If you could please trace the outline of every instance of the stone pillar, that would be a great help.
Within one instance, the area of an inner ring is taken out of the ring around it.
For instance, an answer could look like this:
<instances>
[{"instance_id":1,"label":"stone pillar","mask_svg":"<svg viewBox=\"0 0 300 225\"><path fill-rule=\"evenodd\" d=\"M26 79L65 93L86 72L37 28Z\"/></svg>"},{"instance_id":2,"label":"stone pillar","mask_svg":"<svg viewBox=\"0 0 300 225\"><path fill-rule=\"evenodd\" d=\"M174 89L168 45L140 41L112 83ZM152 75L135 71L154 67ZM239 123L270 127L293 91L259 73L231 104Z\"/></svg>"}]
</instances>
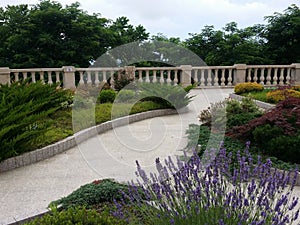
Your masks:
<instances>
[{"instance_id":1,"label":"stone pillar","mask_svg":"<svg viewBox=\"0 0 300 225\"><path fill-rule=\"evenodd\" d=\"M190 65L181 65L180 68L182 71L180 77L180 83L181 83L183 87L185 87L191 84L192 70L192 66Z\"/></svg>"},{"instance_id":2,"label":"stone pillar","mask_svg":"<svg viewBox=\"0 0 300 225\"><path fill-rule=\"evenodd\" d=\"M9 67L0 67L0 84L10 84L10 71Z\"/></svg>"},{"instance_id":3,"label":"stone pillar","mask_svg":"<svg viewBox=\"0 0 300 225\"><path fill-rule=\"evenodd\" d=\"M246 74L247 65L245 64L235 64L234 67L235 67L235 71L233 79L234 79L234 83L233 83L234 85L237 84L245 82Z\"/></svg>"},{"instance_id":4,"label":"stone pillar","mask_svg":"<svg viewBox=\"0 0 300 225\"><path fill-rule=\"evenodd\" d=\"M292 76L291 80L294 81L295 86L296 85L300 85L300 63L294 63L290 65L294 66L293 78Z\"/></svg>"},{"instance_id":5,"label":"stone pillar","mask_svg":"<svg viewBox=\"0 0 300 225\"><path fill-rule=\"evenodd\" d=\"M75 81L75 67L71 66L64 66L62 67L63 71L63 84L65 89L74 89L76 88Z\"/></svg>"}]
</instances>

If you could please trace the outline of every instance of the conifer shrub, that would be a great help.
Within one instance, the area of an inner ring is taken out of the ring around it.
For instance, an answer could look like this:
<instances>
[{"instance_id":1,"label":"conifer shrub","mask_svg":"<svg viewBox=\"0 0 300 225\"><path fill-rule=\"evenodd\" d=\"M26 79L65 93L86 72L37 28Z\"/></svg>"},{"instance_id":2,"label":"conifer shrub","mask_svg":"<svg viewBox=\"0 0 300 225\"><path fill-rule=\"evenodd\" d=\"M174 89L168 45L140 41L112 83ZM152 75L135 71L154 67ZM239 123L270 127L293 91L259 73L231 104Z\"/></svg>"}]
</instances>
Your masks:
<instances>
[{"instance_id":1,"label":"conifer shrub","mask_svg":"<svg viewBox=\"0 0 300 225\"><path fill-rule=\"evenodd\" d=\"M0 100L1 98L0 107L0 138L1 142L0 149L0 160L1 160L21 154L32 149L31 144L35 138L39 137L45 133L49 128L51 124L49 117L59 110L70 106L73 100L72 91L68 90L64 90L55 84L50 85L44 84L41 82L31 83L28 80L16 82L10 85L0 85Z\"/></svg>"}]
</instances>

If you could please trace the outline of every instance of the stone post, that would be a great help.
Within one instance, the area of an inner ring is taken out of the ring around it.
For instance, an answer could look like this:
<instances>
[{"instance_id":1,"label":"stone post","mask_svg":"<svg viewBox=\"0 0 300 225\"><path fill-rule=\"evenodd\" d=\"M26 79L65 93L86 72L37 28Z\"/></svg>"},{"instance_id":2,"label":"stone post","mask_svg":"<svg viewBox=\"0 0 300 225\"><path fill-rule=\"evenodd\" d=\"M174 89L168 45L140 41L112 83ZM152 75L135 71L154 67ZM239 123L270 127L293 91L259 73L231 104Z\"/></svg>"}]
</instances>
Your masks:
<instances>
[{"instance_id":1,"label":"stone post","mask_svg":"<svg viewBox=\"0 0 300 225\"><path fill-rule=\"evenodd\" d=\"M293 77L291 78L292 82L293 80L295 85L300 85L300 63L294 63L290 65L294 66L294 70Z\"/></svg>"},{"instance_id":2,"label":"stone post","mask_svg":"<svg viewBox=\"0 0 300 225\"><path fill-rule=\"evenodd\" d=\"M74 89L76 88L75 83L75 67L71 66L64 66L62 67L63 71L63 84L65 89Z\"/></svg>"},{"instance_id":3,"label":"stone post","mask_svg":"<svg viewBox=\"0 0 300 225\"><path fill-rule=\"evenodd\" d=\"M191 84L192 70L192 66L190 65L181 65L180 68L182 71L180 77L180 83L181 83L183 87L185 87Z\"/></svg>"},{"instance_id":4,"label":"stone post","mask_svg":"<svg viewBox=\"0 0 300 225\"><path fill-rule=\"evenodd\" d=\"M234 79L234 83L232 84L237 84L245 82L246 74L247 65L245 64L235 64L234 67L235 67L235 71L233 79Z\"/></svg>"},{"instance_id":5,"label":"stone post","mask_svg":"<svg viewBox=\"0 0 300 225\"><path fill-rule=\"evenodd\" d=\"M0 70L0 84L10 84L10 71L9 67L1 67Z\"/></svg>"}]
</instances>

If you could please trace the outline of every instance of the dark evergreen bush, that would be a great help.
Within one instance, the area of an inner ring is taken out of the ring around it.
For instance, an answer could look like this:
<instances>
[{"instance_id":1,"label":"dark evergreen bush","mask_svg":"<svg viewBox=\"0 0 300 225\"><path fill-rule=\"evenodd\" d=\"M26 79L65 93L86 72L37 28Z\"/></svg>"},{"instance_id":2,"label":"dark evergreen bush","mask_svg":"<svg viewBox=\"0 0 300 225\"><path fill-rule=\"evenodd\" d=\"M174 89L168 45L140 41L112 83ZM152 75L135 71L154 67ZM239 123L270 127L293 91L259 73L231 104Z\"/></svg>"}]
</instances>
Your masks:
<instances>
[{"instance_id":1,"label":"dark evergreen bush","mask_svg":"<svg viewBox=\"0 0 300 225\"><path fill-rule=\"evenodd\" d=\"M0 85L0 100L1 98L0 107L0 138L1 142L0 149L0 161L10 157L15 156L27 151L31 150L31 144L34 139L46 132L49 126L49 122L48 118L61 108L68 107L72 102L72 93L73 92L61 89L58 85L47 85L40 82L34 83L29 83L27 80L25 81L16 82L10 85Z\"/></svg>"}]
</instances>

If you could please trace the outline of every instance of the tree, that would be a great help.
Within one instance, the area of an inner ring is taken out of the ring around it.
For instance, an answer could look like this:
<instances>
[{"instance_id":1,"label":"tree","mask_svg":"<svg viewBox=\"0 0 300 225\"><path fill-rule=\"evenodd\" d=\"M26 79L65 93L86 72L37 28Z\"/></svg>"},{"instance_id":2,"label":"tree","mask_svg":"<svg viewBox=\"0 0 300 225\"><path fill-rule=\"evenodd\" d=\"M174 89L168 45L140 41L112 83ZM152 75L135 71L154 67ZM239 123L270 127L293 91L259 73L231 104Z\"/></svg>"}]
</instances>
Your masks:
<instances>
[{"instance_id":1,"label":"tree","mask_svg":"<svg viewBox=\"0 0 300 225\"><path fill-rule=\"evenodd\" d=\"M38 4L31 7L25 4L16 6L8 6L6 9L0 8L0 66L15 68L38 67L60 67L64 65L71 65L79 67L88 67L91 62L95 60L109 49L133 41L142 41L148 38L148 34L145 29L140 25L136 27L129 24L129 20L125 17L118 18L115 22L101 17L99 13L91 15L79 8L80 4L76 2L63 8L61 4L55 1L45 0L41 0Z\"/></svg>"},{"instance_id":2,"label":"tree","mask_svg":"<svg viewBox=\"0 0 300 225\"><path fill-rule=\"evenodd\" d=\"M267 40L266 45L266 54L272 59L274 63L279 64L288 64L293 63L300 62L300 9L294 4L285 10L283 14L275 12L274 15L265 17L268 22L268 24L265 29L264 36Z\"/></svg>"}]
</instances>

